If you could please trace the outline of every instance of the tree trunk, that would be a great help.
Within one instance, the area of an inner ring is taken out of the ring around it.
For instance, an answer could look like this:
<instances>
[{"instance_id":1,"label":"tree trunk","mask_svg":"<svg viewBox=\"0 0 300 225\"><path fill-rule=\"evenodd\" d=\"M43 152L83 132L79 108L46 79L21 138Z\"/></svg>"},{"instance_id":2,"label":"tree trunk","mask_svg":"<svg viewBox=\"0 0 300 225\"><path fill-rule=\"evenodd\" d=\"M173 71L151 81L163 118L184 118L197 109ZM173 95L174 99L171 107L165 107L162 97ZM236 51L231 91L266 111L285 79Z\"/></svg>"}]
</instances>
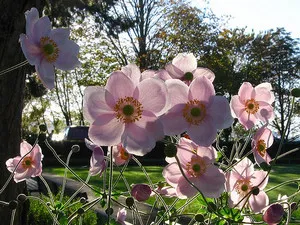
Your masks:
<instances>
[{"instance_id":1,"label":"tree trunk","mask_svg":"<svg viewBox=\"0 0 300 225\"><path fill-rule=\"evenodd\" d=\"M29 69L28 65L27 67L22 67L0 76L0 169L1 173L0 180L0 188L3 187L10 174L7 169L5 163L7 159L20 155L21 129L21 123L23 104L25 80L25 72L26 68ZM18 40L21 33L25 33L25 19L24 12L28 10L32 7L37 7L38 9L42 6L39 1L31 0L20 0L16 1L6 0L0 0L0 72L25 60ZM12 179L6 188L0 195L0 201L9 202L16 199L19 194L26 192L26 186L25 182L15 183ZM24 205L19 203L15 215L14 224L18 224L22 225L26 224L26 211ZM0 211L1 225L9 225L11 220L12 210L6 206L0 205Z\"/></svg>"}]
</instances>

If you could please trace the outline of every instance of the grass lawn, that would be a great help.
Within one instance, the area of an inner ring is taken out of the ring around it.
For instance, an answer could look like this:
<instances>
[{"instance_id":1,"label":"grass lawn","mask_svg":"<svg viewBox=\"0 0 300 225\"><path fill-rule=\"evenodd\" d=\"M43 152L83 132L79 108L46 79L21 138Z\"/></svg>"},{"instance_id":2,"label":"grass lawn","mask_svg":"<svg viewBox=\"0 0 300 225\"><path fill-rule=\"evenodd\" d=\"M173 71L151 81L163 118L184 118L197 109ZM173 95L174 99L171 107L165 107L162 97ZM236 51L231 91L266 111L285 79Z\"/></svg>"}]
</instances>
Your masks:
<instances>
[{"instance_id":1,"label":"grass lawn","mask_svg":"<svg viewBox=\"0 0 300 225\"><path fill-rule=\"evenodd\" d=\"M272 169L268 185L265 190L267 190L272 187L288 180L296 179L300 178L300 165L275 165ZM145 175L138 166L130 166L122 173L126 178L129 185L136 183L149 183ZM295 192L298 188L298 184L292 183L272 190L267 193L270 199L270 203L276 201L279 193L282 195L289 195ZM163 166L146 166L144 167L147 172L153 183L156 183L160 181L164 181L162 175ZM73 169L81 178L85 179L87 175L88 168L77 167ZM97 176L92 177L89 183L94 186L99 188L102 187L102 179ZM44 172L49 172L54 174L63 175L64 173L64 168L44 168ZM192 212L196 212L201 206L196 199L192 204L189 204L186 210ZM114 190L123 191L127 190L121 179L116 185ZM300 210L298 210L293 213L293 217L294 217L300 220ZM176 208L178 208L186 202L182 200L177 203ZM115 180L118 176L120 174L119 171L114 171L113 175ZM174 201L171 199L166 199L167 203L170 204ZM150 204L154 202L154 198L147 200ZM295 197L295 201L300 200L299 195ZM69 172L68 174L68 178L74 178ZM295 224L294 222L289 224Z\"/></svg>"}]
</instances>

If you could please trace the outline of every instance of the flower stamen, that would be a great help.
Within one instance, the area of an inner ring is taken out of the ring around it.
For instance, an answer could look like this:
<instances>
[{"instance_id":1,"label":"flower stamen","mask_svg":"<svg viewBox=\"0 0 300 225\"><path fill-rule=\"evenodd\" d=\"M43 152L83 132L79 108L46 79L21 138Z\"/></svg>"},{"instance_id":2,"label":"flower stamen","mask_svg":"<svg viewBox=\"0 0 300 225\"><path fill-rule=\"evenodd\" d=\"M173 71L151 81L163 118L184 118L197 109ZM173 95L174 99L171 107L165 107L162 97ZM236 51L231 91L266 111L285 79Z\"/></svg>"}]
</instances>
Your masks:
<instances>
[{"instance_id":1,"label":"flower stamen","mask_svg":"<svg viewBox=\"0 0 300 225\"><path fill-rule=\"evenodd\" d=\"M117 103L114 108L114 110L116 113L116 118L119 120L124 122L125 123L130 123L135 122L142 118L143 107L141 103L137 100L132 97L124 97L126 98L122 98L118 99Z\"/></svg>"},{"instance_id":2,"label":"flower stamen","mask_svg":"<svg viewBox=\"0 0 300 225\"><path fill-rule=\"evenodd\" d=\"M21 162L23 168L26 169L34 167L31 165L34 163L32 157L28 156L26 157L22 160L22 164Z\"/></svg>"},{"instance_id":3,"label":"flower stamen","mask_svg":"<svg viewBox=\"0 0 300 225\"><path fill-rule=\"evenodd\" d=\"M248 99L245 104L245 111L249 114L253 114L257 113L257 112L259 108L259 103L252 98L253 99Z\"/></svg>"},{"instance_id":4,"label":"flower stamen","mask_svg":"<svg viewBox=\"0 0 300 225\"><path fill-rule=\"evenodd\" d=\"M54 41L48 37L41 37L40 42L41 49L43 53L44 56L49 63L51 63L55 62L58 57L59 53L59 49Z\"/></svg>"},{"instance_id":5,"label":"flower stamen","mask_svg":"<svg viewBox=\"0 0 300 225\"><path fill-rule=\"evenodd\" d=\"M256 148L257 152L263 157L265 156L266 152L266 144L264 140L259 140L257 143Z\"/></svg>"},{"instance_id":6,"label":"flower stamen","mask_svg":"<svg viewBox=\"0 0 300 225\"><path fill-rule=\"evenodd\" d=\"M183 110L183 115L187 122L193 125L199 125L203 119L204 119L206 114L206 110L205 105L198 100L196 99L192 100L189 100L191 101L187 102Z\"/></svg>"},{"instance_id":7,"label":"flower stamen","mask_svg":"<svg viewBox=\"0 0 300 225\"><path fill-rule=\"evenodd\" d=\"M191 161L187 163L187 171L191 176L195 177L199 177L203 174L205 173L206 169L207 166L205 162L202 158L197 155L193 155L195 156L192 156Z\"/></svg>"}]
</instances>

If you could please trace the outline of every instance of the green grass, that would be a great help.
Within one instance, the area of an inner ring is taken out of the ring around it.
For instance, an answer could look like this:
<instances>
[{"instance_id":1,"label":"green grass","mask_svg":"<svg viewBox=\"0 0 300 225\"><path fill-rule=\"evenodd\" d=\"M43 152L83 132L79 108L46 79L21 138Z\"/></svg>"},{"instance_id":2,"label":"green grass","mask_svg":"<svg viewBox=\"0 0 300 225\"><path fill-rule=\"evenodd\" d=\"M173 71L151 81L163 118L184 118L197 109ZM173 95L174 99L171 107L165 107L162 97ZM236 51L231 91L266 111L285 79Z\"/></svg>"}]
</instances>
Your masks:
<instances>
[{"instance_id":1,"label":"green grass","mask_svg":"<svg viewBox=\"0 0 300 225\"><path fill-rule=\"evenodd\" d=\"M268 184L265 190L267 190L270 188L289 180L295 179L299 179L300 169L300 165L277 165L272 168L272 170ZM139 183L149 183L145 175L142 171L138 166L129 166L124 172L123 174L127 181L129 185ZM293 193L297 190L298 186L296 183L291 183L267 192L271 203L277 201L278 194L285 195L289 195ZM164 181L162 174L163 166L146 166L144 167L147 172L153 183ZM99 188L103 186L102 179L98 176L93 176L90 181L89 184ZM186 210L188 212L197 212L201 206L196 199L192 204L189 204ZM49 172L54 174L63 175L64 173L64 168L44 168L44 172ZM80 168L76 167L74 170L81 178L85 179L87 175L88 168ZM114 190L123 191L127 190L121 179L115 187ZM293 213L293 217L300 219L300 210ZM120 175L119 171L115 170L113 174L114 180ZM185 203L185 200L180 200L176 205L177 208L181 206ZM154 203L154 198L152 198L147 201L147 203L152 204ZM171 204L173 201L173 199L166 199L167 204ZM300 200L299 194L294 200L296 201ZM69 172L68 174L68 178L74 178Z\"/></svg>"}]
</instances>

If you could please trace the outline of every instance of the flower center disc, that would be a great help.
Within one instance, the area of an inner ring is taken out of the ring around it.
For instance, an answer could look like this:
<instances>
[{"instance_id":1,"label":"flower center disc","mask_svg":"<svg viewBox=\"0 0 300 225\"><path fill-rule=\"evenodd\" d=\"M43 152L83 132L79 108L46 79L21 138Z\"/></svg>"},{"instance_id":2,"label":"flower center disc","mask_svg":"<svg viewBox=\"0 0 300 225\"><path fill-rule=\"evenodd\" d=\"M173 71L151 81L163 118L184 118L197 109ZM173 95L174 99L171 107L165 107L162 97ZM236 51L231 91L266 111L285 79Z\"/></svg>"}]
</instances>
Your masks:
<instances>
[{"instance_id":1,"label":"flower center disc","mask_svg":"<svg viewBox=\"0 0 300 225\"><path fill-rule=\"evenodd\" d=\"M121 159L126 160L130 159L129 158L129 155L127 151L126 153L126 150L122 147L121 146L120 155Z\"/></svg>"},{"instance_id":2,"label":"flower center disc","mask_svg":"<svg viewBox=\"0 0 300 225\"><path fill-rule=\"evenodd\" d=\"M258 111L259 107L259 103L257 102L253 99L248 99L245 104L245 111L250 114L254 114Z\"/></svg>"},{"instance_id":3,"label":"flower center disc","mask_svg":"<svg viewBox=\"0 0 300 225\"><path fill-rule=\"evenodd\" d=\"M116 118L119 120L124 122L125 123L130 123L138 121L142 117L143 107L141 103L137 100L132 97L126 97L124 98L120 98L117 102L114 108L114 110L116 113Z\"/></svg>"},{"instance_id":4,"label":"flower center disc","mask_svg":"<svg viewBox=\"0 0 300 225\"><path fill-rule=\"evenodd\" d=\"M265 156L266 150L266 144L264 140L260 140L257 142L257 146L256 149L259 154L263 157Z\"/></svg>"},{"instance_id":5,"label":"flower center disc","mask_svg":"<svg viewBox=\"0 0 300 225\"><path fill-rule=\"evenodd\" d=\"M199 177L203 174L205 173L206 169L206 164L204 160L200 157L198 155L194 155L189 163L187 163L187 171L191 176L195 177Z\"/></svg>"},{"instance_id":6,"label":"flower center disc","mask_svg":"<svg viewBox=\"0 0 300 225\"><path fill-rule=\"evenodd\" d=\"M183 110L183 116L186 120L189 123L193 125L199 125L203 119L204 119L206 114L206 110L205 105L200 102L200 101L196 99L188 102L186 104Z\"/></svg>"},{"instance_id":7,"label":"flower center disc","mask_svg":"<svg viewBox=\"0 0 300 225\"><path fill-rule=\"evenodd\" d=\"M48 37L41 37L40 42L41 49L43 53L43 54L47 61L51 63L55 62L58 57L59 54L59 50L56 43L51 39Z\"/></svg>"},{"instance_id":8,"label":"flower center disc","mask_svg":"<svg viewBox=\"0 0 300 225\"><path fill-rule=\"evenodd\" d=\"M193 77L193 73L189 72L186 72L183 77L183 80L186 81L192 81L194 76Z\"/></svg>"},{"instance_id":9,"label":"flower center disc","mask_svg":"<svg viewBox=\"0 0 300 225\"><path fill-rule=\"evenodd\" d=\"M32 167L33 161L31 157L28 156L26 157L22 160L22 164L21 162L23 168L27 169Z\"/></svg>"},{"instance_id":10,"label":"flower center disc","mask_svg":"<svg viewBox=\"0 0 300 225\"><path fill-rule=\"evenodd\" d=\"M236 188L235 186L237 193L238 193L243 196L245 196L249 191L251 187L250 181L248 180L238 180L236 184Z\"/></svg>"}]
</instances>

